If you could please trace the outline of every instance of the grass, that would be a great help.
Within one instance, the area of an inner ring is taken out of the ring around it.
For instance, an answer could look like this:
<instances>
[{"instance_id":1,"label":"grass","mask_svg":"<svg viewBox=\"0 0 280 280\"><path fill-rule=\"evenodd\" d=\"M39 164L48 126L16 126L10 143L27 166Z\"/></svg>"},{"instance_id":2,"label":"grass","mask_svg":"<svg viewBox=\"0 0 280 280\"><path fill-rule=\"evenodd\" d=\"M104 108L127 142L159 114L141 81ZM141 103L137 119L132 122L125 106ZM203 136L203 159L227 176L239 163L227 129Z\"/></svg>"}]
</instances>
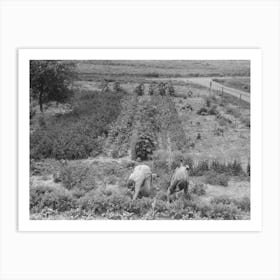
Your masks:
<instances>
[{"instance_id":1,"label":"grass","mask_svg":"<svg viewBox=\"0 0 280 280\"><path fill-rule=\"evenodd\" d=\"M215 81L229 87L240 90L245 91L249 93L250 93L250 77L233 77L229 78L224 78L212 79Z\"/></svg>"}]
</instances>

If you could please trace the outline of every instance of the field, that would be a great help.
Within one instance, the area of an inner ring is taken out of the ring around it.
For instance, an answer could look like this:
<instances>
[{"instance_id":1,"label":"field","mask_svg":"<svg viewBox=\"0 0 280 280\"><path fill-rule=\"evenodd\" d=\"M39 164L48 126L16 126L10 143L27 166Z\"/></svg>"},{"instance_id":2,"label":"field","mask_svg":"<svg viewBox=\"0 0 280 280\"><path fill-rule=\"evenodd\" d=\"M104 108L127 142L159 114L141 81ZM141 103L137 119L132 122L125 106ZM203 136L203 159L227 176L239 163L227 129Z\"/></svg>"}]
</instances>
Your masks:
<instances>
[{"instance_id":1,"label":"field","mask_svg":"<svg viewBox=\"0 0 280 280\"><path fill-rule=\"evenodd\" d=\"M224 219L229 220L250 219L250 103L242 101L226 92L215 91L196 83L194 77L212 77L225 86L243 90L244 83L250 88L250 65L245 61L78 61L76 68L77 75L72 85L73 95L66 104L51 102L45 104L43 114L39 110L38 105L33 106L34 114L30 121L30 219L196 219ZM140 163L148 164L157 176L150 194L132 201L132 191L125 186L133 168ZM166 194L173 172L181 160L190 166L190 180L189 193L187 199L179 192L171 197L171 203L167 202ZM161 96L159 83L168 81L173 83L174 93ZM139 92L139 83L143 84L143 91ZM154 88L154 93L150 94L150 88ZM120 82L120 87L116 87L116 82Z\"/></svg>"}]
</instances>

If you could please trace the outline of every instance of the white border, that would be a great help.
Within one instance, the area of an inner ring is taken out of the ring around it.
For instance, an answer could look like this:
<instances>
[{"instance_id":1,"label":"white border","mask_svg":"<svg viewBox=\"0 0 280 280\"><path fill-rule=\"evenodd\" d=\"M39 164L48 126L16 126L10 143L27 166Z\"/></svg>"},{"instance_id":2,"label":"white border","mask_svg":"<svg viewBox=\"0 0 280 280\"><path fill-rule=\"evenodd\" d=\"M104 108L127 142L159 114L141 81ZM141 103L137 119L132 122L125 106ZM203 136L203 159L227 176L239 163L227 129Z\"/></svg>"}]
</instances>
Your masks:
<instances>
[{"instance_id":1,"label":"white border","mask_svg":"<svg viewBox=\"0 0 280 280\"><path fill-rule=\"evenodd\" d=\"M18 164L19 176L18 180L19 184L18 189L19 202L18 207L18 230L21 231L261 231L262 229L262 82L261 49L18 49L19 108L18 121L19 136L18 143L19 159ZM29 60L33 59L76 60L109 60L113 59L122 60L127 60L131 59L138 60L226 60L230 59L235 60L247 59L251 61L251 219L242 221L190 220L184 221L180 220L168 221L144 221L86 220L46 220L38 221L29 219Z\"/></svg>"}]
</instances>

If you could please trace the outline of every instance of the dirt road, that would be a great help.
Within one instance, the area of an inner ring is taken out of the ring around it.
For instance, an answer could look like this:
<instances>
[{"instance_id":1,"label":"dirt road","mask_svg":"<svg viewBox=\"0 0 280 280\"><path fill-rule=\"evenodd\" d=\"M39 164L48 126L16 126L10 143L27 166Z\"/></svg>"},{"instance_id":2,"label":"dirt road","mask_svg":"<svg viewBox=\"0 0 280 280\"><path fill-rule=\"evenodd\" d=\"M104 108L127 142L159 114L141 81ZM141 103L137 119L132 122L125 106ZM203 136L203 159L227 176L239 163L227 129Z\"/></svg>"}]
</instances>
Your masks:
<instances>
[{"instance_id":1,"label":"dirt road","mask_svg":"<svg viewBox=\"0 0 280 280\"><path fill-rule=\"evenodd\" d=\"M243 101L250 103L250 94L244 91L239 90L228 87L218 83L212 80L216 77L198 77L196 78L175 78L174 80L180 81L189 82L201 85L209 88L210 87L210 83L212 82L211 89L214 91L218 91L226 93L234 96L238 98L240 98L240 96Z\"/></svg>"}]
</instances>

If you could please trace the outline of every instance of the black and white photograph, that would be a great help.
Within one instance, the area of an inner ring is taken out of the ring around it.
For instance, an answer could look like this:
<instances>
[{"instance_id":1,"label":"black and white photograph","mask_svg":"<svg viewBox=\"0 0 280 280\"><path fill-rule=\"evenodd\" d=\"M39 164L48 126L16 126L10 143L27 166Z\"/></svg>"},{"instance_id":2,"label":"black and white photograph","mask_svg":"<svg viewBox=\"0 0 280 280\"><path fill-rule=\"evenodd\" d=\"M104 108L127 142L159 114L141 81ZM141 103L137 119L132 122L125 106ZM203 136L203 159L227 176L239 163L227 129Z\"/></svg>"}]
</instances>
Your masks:
<instances>
[{"instance_id":1,"label":"black and white photograph","mask_svg":"<svg viewBox=\"0 0 280 280\"><path fill-rule=\"evenodd\" d=\"M250 97L251 91L250 70L250 60L160 60L29 60L30 177L29 196L30 220L250 220L250 177L251 173L250 162Z\"/></svg>"},{"instance_id":2,"label":"black and white photograph","mask_svg":"<svg viewBox=\"0 0 280 280\"><path fill-rule=\"evenodd\" d=\"M187 279L200 280L280 280L280 235L279 202L280 194L280 94L280 35L280 0L237 0L129 1L118 0L110 1L66 0L60 1L0 0L0 264L0 280L93 280L183 280Z\"/></svg>"}]
</instances>

